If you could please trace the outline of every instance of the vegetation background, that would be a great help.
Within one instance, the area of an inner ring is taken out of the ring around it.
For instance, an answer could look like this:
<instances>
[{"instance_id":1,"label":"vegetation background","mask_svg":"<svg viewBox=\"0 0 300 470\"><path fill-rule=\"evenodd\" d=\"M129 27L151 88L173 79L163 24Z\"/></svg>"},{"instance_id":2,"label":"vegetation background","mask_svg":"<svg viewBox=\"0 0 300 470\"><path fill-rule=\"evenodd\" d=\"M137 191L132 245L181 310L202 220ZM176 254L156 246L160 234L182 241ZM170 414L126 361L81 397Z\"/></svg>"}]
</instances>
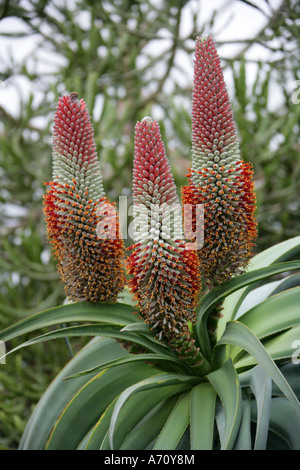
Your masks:
<instances>
[{"instance_id":1,"label":"vegetation background","mask_svg":"<svg viewBox=\"0 0 300 470\"><path fill-rule=\"evenodd\" d=\"M191 101L194 40L196 36L213 33L220 54L234 109L243 159L253 162L258 203L257 215L259 228L258 251L298 234L300 230L300 161L299 157L300 89L299 73L300 5L297 0L213 0L209 2L194 0L114 0L108 1L86 0L2 0L0 7L0 304L0 330L23 317L62 303L64 297L47 241L42 206L43 182L51 180L51 126L57 99L62 93L75 91L84 99L93 118L96 140L108 196L118 202L118 195L130 195L135 122L148 114L159 120L167 151L179 189L184 183L191 156ZM15 449L35 404L52 379L67 361L82 345L82 340L72 340L72 345L59 340L40 344L8 357L5 365L0 363L0 449Z\"/></svg>"}]
</instances>

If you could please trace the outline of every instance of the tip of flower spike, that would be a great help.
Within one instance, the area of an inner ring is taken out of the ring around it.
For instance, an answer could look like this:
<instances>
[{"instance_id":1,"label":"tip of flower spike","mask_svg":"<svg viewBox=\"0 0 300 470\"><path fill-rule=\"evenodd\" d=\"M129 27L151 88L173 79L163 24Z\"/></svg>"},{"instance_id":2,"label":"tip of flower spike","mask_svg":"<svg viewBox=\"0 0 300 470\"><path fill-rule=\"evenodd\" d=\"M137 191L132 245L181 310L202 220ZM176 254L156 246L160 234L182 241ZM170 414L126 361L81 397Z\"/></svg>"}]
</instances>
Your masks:
<instances>
[{"instance_id":1,"label":"tip of flower spike","mask_svg":"<svg viewBox=\"0 0 300 470\"><path fill-rule=\"evenodd\" d=\"M145 123L145 122L149 123L153 122L152 118L149 116L145 116L141 121L141 123Z\"/></svg>"},{"instance_id":2,"label":"tip of flower spike","mask_svg":"<svg viewBox=\"0 0 300 470\"><path fill-rule=\"evenodd\" d=\"M204 36L198 36L196 39L196 41L202 42L203 43L212 38L212 36L210 35L206 35Z\"/></svg>"},{"instance_id":3,"label":"tip of flower spike","mask_svg":"<svg viewBox=\"0 0 300 470\"><path fill-rule=\"evenodd\" d=\"M79 97L78 93L74 92L71 92L69 96L71 102L73 103L79 101Z\"/></svg>"},{"instance_id":4,"label":"tip of flower spike","mask_svg":"<svg viewBox=\"0 0 300 470\"><path fill-rule=\"evenodd\" d=\"M95 201L99 200L104 194L101 170L98 160L93 128L86 104L75 91L61 97L58 102L54 119L53 134L53 180L61 184L68 184L73 190L78 192L77 200L81 194L87 192L86 196L90 196Z\"/></svg>"}]
</instances>

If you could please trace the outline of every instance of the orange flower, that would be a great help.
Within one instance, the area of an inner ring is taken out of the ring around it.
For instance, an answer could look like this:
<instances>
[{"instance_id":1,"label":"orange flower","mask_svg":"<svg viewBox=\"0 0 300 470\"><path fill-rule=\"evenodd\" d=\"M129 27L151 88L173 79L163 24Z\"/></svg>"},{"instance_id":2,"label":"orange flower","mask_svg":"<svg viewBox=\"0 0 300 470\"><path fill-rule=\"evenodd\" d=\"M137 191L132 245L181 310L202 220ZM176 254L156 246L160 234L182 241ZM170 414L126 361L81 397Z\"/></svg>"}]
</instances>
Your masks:
<instances>
[{"instance_id":1,"label":"orange flower","mask_svg":"<svg viewBox=\"0 0 300 470\"><path fill-rule=\"evenodd\" d=\"M119 236L119 227L118 218L114 207L105 196L102 181L102 177L97 157L93 129L89 115L83 100L79 101L77 93L72 93L59 99L54 120L53 141L53 181L46 183L48 188L44 198L44 210L47 227L48 238L53 248L53 253L57 261L57 268L65 287L65 292L70 301L116 301L118 293L123 289L125 280L123 272L123 243Z\"/></svg>"}]
</instances>

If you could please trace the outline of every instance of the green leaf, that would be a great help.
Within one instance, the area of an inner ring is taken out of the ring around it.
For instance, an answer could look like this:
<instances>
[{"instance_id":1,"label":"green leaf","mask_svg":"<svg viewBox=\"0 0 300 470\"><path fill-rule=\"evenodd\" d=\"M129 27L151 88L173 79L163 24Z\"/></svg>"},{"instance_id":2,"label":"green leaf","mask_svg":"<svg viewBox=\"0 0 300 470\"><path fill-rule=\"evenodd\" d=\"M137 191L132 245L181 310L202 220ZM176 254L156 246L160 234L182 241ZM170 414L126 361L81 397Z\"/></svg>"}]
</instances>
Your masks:
<instances>
[{"instance_id":1,"label":"green leaf","mask_svg":"<svg viewBox=\"0 0 300 470\"><path fill-rule=\"evenodd\" d=\"M234 446L232 450L252 450L251 443L251 400L249 396L245 393L243 394L242 409L242 417L240 426Z\"/></svg>"},{"instance_id":2,"label":"green leaf","mask_svg":"<svg viewBox=\"0 0 300 470\"><path fill-rule=\"evenodd\" d=\"M122 331L131 332L138 332L143 333L143 334L152 336L151 330L150 330L149 326L145 323L139 322L141 323L132 323L122 328Z\"/></svg>"},{"instance_id":3,"label":"green leaf","mask_svg":"<svg viewBox=\"0 0 300 470\"><path fill-rule=\"evenodd\" d=\"M300 330L300 326L296 326L288 330L275 336L270 339L263 342L264 347L273 360L288 359L290 360L293 353L295 353L296 349L297 341L299 346ZM248 367L256 363L255 359L251 356L247 354L243 354L236 362L235 365L237 369L242 368Z\"/></svg>"},{"instance_id":4,"label":"green leaf","mask_svg":"<svg viewBox=\"0 0 300 470\"><path fill-rule=\"evenodd\" d=\"M284 330L300 323L299 307L300 291L300 287L295 287L295 288L284 291L267 299L240 316L238 321L245 325L261 339L280 331Z\"/></svg>"},{"instance_id":5,"label":"green leaf","mask_svg":"<svg viewBox=\"0 0 300 470\"><path fill-rule=\"evenodd\" d=\"M74 303L48 309L26 318L7 328L0 333L0 340L5 341L26 333L49 326L61 323L65 323L77 321L85 321L83 322L95 321L101 323L106 323L123 326L137 321L134 315L136 309L130 305L118 303L113 304L99 303L100 304L93 303L82 302L78 303Z\"/></svg>"},{"instance_id":6,"label":"green leaf","mask_svg":"<svg viewBox=\"0 0 300 470\"><path fill-rule=\"evenodd\" d=\"M295 287L300 286L300 273L296 273L284 279L279 281L278 285L276 287L272 292L269 296L278 294L284 291Z\"/></svg>"},{"instance_id":7,"label":"green leaf","mask_svg":"<svg viewBox=\"0 0 300 470\"><path fill-rule=\"evenodd\" d=\"M247 269L247 273L271 265L291 259L294 255L298 254L300 250L300 235L273 246L263 251L252 258ZM228 296L223 303L222 315L223 315L218 324L218 338L221 337L225 329L227 321L234 319L239 308L243 300L247 294L254 286L245 286Z\"/></svg>"},{"instance_id":8,"label":"green leaf","mask_svg":"<svg viewBox=\"0 0 300 470\"><path fill-rule=\"evenodd\" d=\"M295 287L300 286L300 273L297 273L275 281L269 282L251 290L247 295L243 301L235 315L235 319L238 319L245 313L249 310L265 300L269 297L280 293L284 291Z\"/></svg>"},{"instance_id":9,"label":"green leaf","mask_svg":"<svg viewBox=\"0 0 300 470\"><path fill-rule=\"evenodd\" d=\"M300 401L300 379L299 381L300 373L300 361L296 365L295 361L290 361L279 366L282 373L299 399ZM281 391L274 382L273 384L272 391L273 396L281 396L283 395ZM299 359L299 342L295 345L298 349L298 355L297 359ZM297 356L297 349L295 349L294 352Z\"/></svg>"},{"instance_id":10,"label":"green leaf","mask_svg":"<svg viewBox=\"0 0 300 470\"><path fill-rule=\"evenodd\" d=\"M239 380L233 365L231 359L228 359L221 368L207 375L207 378L214 388L221 400L225 414L225 427L224 434L221 438L221 450L228 450L232 449L240 426L242 415L242 395Z\"/></svg>"},{"instance_id":11,"label":"green leaf","mask_svg":"<svg viewBox=\"0 0 300 470\"><path fill-rule=\"evenodd\" d=\"M238 346L246 351L254 357L260 365L264 368L267 373L274 381L290 402L296 411L300 414L300 405L298 400L285 378L260 341L251 330L241 323L236 321L229 321L227 324L224 334L218 342L216 347L226 344L232 344Z\"/></svg>"},{"instance_id":12,"label":"green leaf","mask_svg":"<svg viewBox=\"0 0 300 470\"><path fill-rule=\"evenodd\" d=\"M73 381L64 381L65 377L81 370L86 367L98 364L101 361L107 361L109 357L112 360L124 355L124 350L113 340L109 338L98 338L93 340L78 353L64 368L56 377L47 389L36 406L29 420L19 445L20 450L36 450L43 449L54 425L60 414L71 399L82 387L88 381L88 377L82 377Z\"/></svg>"},{"instance_id":13,"label":"green leaf","mask_svg":"<svg viewBox=\"0 0 300 470\"><path fill-rule=\"evenodd\" d=\"M270 430L268 438L267 449L268 450L274 450L279 451L277 450L285 451L290 450L290 448L286 441L280 437L279 438L278 434L274 433Z\"/></svg>"},{"instance_id":14,"label":"green leaf","mask_svg":"<svg viewBox=\"0 0 300 470\"><path fill-rule=\"evenodd\" d=\"M117 396L109 405L103 413L95 425L90 434L89 440L86 445L86 450L99 450L108 432L109 427L111 418L115 404L118 398Z\"/></svg>"},{"instance_id":15,"label":"green leaf","mask_svg":"<svg viewBox=\"0 0 300 470\"><path fill-rule=\"evenodd\" d=\"M115 360L104 363L97 366L78 373L66 378L71 379L93 373L99 372L104 369L113 367L124 364L136 362L143 362L147 361L157 363L162 363L162 365L167 365L170 367L174 366L185 369L185 364L180 360L173 357L156 353L154 354L148 353L143 354L135 354L128 356L122 357Z\"/></svg>"},{"instance_id":16,"label":"green leaf","mask_svg":"<svg viewBox=\"0 0 300 470\"><path fill-rule=\"evenodd\" d=\"M286 398L281 397L277 397L272 399L272 404L269 428L270 428L270 431L285 441L288 445L291 450L300 450L300 418L299 414L294 412L294 408ZM255 419L255 409L253 409L253 414Z\"/></svg>"},{"instance_id":17,"label":"green leaf","mask_svg":"<svg viewBox=\"0 0 300 470\"><path fill-rule=\"evenodd\" d=\"M137 334L122 332L118 326L106 324L92 324L90 325L81 325L72 327L64 328L47 333L31 339L19 345L15 348L7 353L6 356L21 348L30 346L37 343L60 338L65 337L88 336L105 336L123 340L138 344L151 351L159 353L169 353L171 356L175 354L157 341L149 341L148 339Z\"/></svg>"},{"instance_id":18,"label":"green leaf","mask_svg":"<svg viewBox=\"0 0 300 470\"><path fill-rule=\"evenodd\" d=\"M292 261L290 262L282 263L266 267L253 271L248 272L234 278L227 283L221 285L208 292L202 299L197 315L197 321L195 327L195 333L199 343L201 351L205 355L207 359L211 359L212 355L209 338L207 330L207 320L208 316L224 299L228 295L240 289L240 288L264 279L273 275L296 269L300 269L300 261Z\"/></svg>"},{"instance_id":19,"label":"green leaf","mask_svg":"<svg viewBox=\"0 0 300 470\"><path fill-rule=\"evenodd\" d=\"M156 441L153 450L175 450L189 424L190 420L190 392L186 392L179 397L177 402L173 409L164 426Z\"/></svg>"},{"instance_id":20,"label":"green leaf","mask_svg":"<svg viewBox=\"0 0 300 470\"><path fill-rule=\"evenodd\" d=\"M139 334L139 335L144 337L149 341L153 342L155 345L165 349L165 351L169 353L169 354L176 354L174 353L165 345L161 342L158 341L155 337L148 324L145 323L141 321L140 322L134 323L127 325L120 330L127 333L127 332Z\"/></svg>"},{"instance_id":21,"label":"green leaf","mask_svg":"<svg viewBox=\"0 0 300 470\"><path fill-rule=\"evenodd\" d=\"M282 281L281 279L276 281L266 282L266 283L253 289L248 293L238 309L235 315L235 320L237 320L246 312L257 305L265 300L269 297ZM224 302L225 304L227 299L226 298Z\"/></svg>"},{"instance_id":22,"label":"green leaf","mask_svg":"<svg viewBox=\"0 0 300 470\"><path fill-rule=\"evenodd\" d=\"M191 392L191 421L190 425L191 429L191 450L212 450L213 444L215 414L216 392L210 383L199 383L201 384L194 386Z\"/></svg>"},{"instance_id":23,"label":"green leaf","mask_svg":"<svg viewBox=\"0 0 300 470\"><path fill-rule=\"evenodd\" d=\"M161 387L165 387L171 385L177 386L180 385L182 392L188 390L193 385L199 382L199 378L177 374L170 374L162 374L143 380L140 382L129 387L125 390L121 394L115 406L111 421L109 433L110 445L111 449L114 449L114 433L121 410L129 398L135 393L140 392L144 390L148 390L157 389Z\"/></svg>"},{"instance_id":24,"label":"green leaf","mask_svg":"<svg viewBox=\"0 0 300 470\"><path fill-rule=\"evenodd\" d=\"M82 440L95 424L110 403L127 387L155 373L159 374L160 371L148 366L144 364L127 364L110 369L106 369L94 377L81 388L68 404L60 416L56 423L50 438L47 449L66 450L76 449Z\"/></svg>"},{"instance_id":25,"label":"green leaf","mask_svg":"<svg viewBox=\"0 0 300 470\"><path fill-rule=\"evenodd\" d=\"M160 432L177 401L177 397L176 395L162 401L148 413L129 434L122 444L121 450L146 450L156 438ZM174 391L175 387L172 386L173 392Z\"/></svg>"},{"instance_id":26,"label":"green leaf","mask_svg":"<svg viewBox=\"0 0 300 470\"><path fill-rule=\"evenodd\" d=\"M114 432L114 445L115 449L120 449L124 441L132 430L158 405L167 398L171 397L179 391L180 393L181 386L174 387L174 386L160 388L155 390L154 394L152 390L145 390L135 394L126 402L121 411L119 416L117 425Z\"/></svg>"},{"instance_id":27,"label":"green leaf","mask_svg":"<svg viewBox=\"0 0 300 470\"><path fill-rule=\"evenodd\" d=\"M125 425L125 434L128 434L121 446L121 450L145 450L153 441L158 435L177 400L177 397L173 395L181 391L181 386L172 386L157 390L154 395L151 390L142 392L133 396L134 399L140 395L143 397L142 404L143 409L142 415L145 414L136 425L132 431L126 430L126 422ZM108 434L111 418L118 396L109 406L105 411L95 426L86 447L86 450L110 450ZM130 418L138 421L135 407L134 414L130 410L131 415ZM124 426L118 429L118 434L124 431ZM125 418L129 416L128 408L125 412ZM154 397L157 404L153 406L153 399ZM149 396L152 401L148 406ZM124 416L123 411L127 404L120 413ZM130 403L132 399L127 402Z\"/></svg>"}]
</instances>

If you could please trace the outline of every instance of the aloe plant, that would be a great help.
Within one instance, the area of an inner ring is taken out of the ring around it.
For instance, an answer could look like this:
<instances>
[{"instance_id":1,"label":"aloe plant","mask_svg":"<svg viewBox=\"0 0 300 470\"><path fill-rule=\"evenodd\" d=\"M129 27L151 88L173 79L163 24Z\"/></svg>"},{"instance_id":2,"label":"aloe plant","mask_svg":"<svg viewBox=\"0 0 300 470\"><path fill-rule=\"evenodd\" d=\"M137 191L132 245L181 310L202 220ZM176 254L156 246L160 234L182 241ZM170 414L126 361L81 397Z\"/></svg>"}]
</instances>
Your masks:
<instances>
[{"instance_id":1,"label":"aloe plant","mask_svg":"<svg viewBox=\"0 0 300 470\"><path fill-rule=\"evenodd\" d=\"M298 353L300 333L299 299L300 295L300 236L290 239L253 256L257 231L254 213L255 199L252 170L240 157L232 113L217 54L212 37L196 40L192 125L193 155L188 185L182 190L183 201L193 206L204 203L204 247L190 250L190 241L182 231L182 216L177 213L166 221L164 217L178 202L174 181L161 137L158 123L147 117L136 125L133 191L135 214L135 243L127 260L128 286L124 287L123 244L116 236L102 237L96 227L106 219L106 234L114 232L118 226L116 214L103 192L101 174L95 159L95 147L85 104L72 94L60 101L55 122L53 155L54 165L53 179L45 196L45 210L49 239L58 260L58 269L69 300L67 304L43 311L18 322L1 332L0 340L4 341L54 325L59 326L24 342L7 354L33 344L59 338L92 337L87 345L74 356L48 388L34 410L20 443L20 449L43 449L162 450L185 449L197 450L230 449L300 449L300 382ZM71 125L72 108L86 119L82 130ZM198 222L193 214L189 221L194 229ZM95 209L105 201L106 213Z\"/></svg>"}]
</instances>

